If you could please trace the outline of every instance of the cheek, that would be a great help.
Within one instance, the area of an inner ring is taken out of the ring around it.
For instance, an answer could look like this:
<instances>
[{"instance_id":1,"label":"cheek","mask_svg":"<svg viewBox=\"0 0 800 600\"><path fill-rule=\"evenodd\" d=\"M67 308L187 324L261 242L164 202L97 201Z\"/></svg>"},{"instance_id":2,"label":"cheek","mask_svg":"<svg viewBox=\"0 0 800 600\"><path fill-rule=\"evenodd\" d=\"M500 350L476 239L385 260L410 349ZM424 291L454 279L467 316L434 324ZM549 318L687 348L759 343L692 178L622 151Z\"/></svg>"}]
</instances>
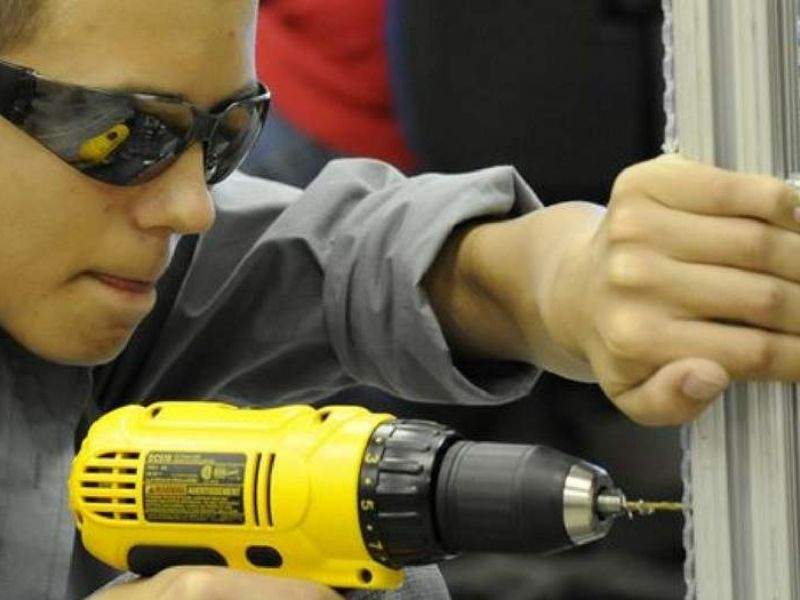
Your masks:
<instances>
[{"instance_id":1,"label":"cheek","mask_svg":"<svg viewBox=\"0 0 800 600\"><path fill-rule=\"evenodd\" d=\"M35 142L0 120L0 153L4 158L0 163L0 280L7 289L1 293L5 302L17 295L45 294L76 273L75 269L80 269L84 260L92 255L92 249L103 231L107 218L104 214L105 201L91 196L98 193L88 188L79 175Z\"/></svg>"},{"instance_id":2,"label":"cheek","mask_svg":"<svg viewBox=\"0 0 800 600\"><path fill-rule=\"evenodd\" d=\"M70 226L67 221L51 214L39 214L35 211L20 207L18 214L10 219L0 218L0 280L3 284L0 293L0 310L3 314L34 310L60 293L86 265L83 257L90 256L93 245L92 238L84 228Z\"/></svg>"},{"instance_id":3,"label":"cheek","mask_svg":"<svg viewBox=\"0 0 800 600\"><path fill-rule=\"evenodd\" d=\"M122 318L110 310L77 279L82 271L93 267L97 256L107 256L108 248L101 252L102 240L109 236L115 216L106 210L110 203L98 195L97 188L27 137L9 130L9 125L0 119L0 222L0 326L30 350L39 355L60 362L79 362L112 357L127 340L136 324L133 318Z\"/></svg>"}]
</instances>

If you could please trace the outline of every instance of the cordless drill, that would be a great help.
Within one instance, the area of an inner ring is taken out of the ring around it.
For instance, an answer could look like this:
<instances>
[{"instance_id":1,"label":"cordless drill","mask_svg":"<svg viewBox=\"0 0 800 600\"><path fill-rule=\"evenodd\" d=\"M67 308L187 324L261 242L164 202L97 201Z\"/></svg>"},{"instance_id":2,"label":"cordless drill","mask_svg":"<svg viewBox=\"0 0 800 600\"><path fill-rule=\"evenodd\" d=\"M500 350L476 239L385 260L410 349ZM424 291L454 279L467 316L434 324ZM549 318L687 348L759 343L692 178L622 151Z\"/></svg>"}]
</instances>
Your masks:
<instances>
[{"instance_id":1,"label":"cordless drill","mask_svg":"<svg viewBox=\"0 0 800 600\"><path fill-rule=\"evenodd\" d=\"M629 502L602 468L544 446L468 442L447 426L423 420L402 420L354 406L255 408L208 401L163 401L146 406L129 405L107 413L92 425L73 463L69 484L70 504L85 548L102 562L148 576L172 565L211 564L315 581L339 588L396 588L402 583L402 567L435 562L462 552L550 552L604 538L617 515L648 514L658 508L678 509L679 504Z\"/></svg>"}]
</instances>

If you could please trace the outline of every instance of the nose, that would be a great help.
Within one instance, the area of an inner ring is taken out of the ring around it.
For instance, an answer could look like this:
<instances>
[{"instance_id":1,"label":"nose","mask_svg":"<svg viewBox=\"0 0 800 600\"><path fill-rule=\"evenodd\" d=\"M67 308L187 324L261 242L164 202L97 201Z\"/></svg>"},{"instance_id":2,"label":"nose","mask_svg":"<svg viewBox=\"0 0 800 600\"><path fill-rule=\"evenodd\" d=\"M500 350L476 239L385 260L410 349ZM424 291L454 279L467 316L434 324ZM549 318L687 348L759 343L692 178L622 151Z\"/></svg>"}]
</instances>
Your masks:
<instances>
[{"instance_id":1,"label":"nose","mask_svg":"<svg viewBox=\"0 0 800 600\"><path fill-rule=\"evenodd\" d=\"M132 217L137 227L143 230L166 229L181 235L201 233L209 229L214 222L215 214L213 200L205 180L202 146L197 142L190 148L172 165L156 178L141 186L131 207Z\"/></svg>"}]
</instances>

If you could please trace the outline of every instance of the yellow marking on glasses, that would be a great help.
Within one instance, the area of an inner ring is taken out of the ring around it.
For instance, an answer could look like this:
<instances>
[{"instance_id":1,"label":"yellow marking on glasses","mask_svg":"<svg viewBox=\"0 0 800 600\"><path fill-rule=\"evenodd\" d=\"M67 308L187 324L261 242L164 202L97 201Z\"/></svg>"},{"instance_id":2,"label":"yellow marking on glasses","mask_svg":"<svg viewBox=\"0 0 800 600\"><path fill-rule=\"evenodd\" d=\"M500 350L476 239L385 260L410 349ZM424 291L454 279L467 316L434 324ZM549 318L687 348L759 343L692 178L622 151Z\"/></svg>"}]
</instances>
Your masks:
<instances>
[{"instance_id":1,"label":"yellow marking on glasses","mask_svg":"<svg viewBox=\"0 0 800 600\"><path fill-rule=\"evenodd\" d=\"M101 163L106 160L111 153L130 136L130 129L124 124L120 123L113 126L109 129L101 134L87 140L81 145L78 151L78 157L82 160L97 164Z\"/></svg>"}]
</instances>

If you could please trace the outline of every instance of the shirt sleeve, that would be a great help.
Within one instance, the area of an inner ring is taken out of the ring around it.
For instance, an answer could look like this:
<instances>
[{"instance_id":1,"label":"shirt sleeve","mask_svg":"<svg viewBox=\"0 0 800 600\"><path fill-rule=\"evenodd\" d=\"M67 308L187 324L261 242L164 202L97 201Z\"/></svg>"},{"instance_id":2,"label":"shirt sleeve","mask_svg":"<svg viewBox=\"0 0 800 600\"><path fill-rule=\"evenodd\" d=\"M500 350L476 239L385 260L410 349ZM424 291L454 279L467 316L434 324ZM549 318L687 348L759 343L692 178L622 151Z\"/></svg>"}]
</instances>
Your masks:
<instances>
[{"instance_id":1,"label":"shirt sleeve","mask_svg":"<svg viewBox=\"0 0 800 600\"><path fill-rule=\"evenodd\" d=\"M459 175L429 174L408 178L384 163L366 159L334 160L304 192L237 173L213 190L218 209L215 225L200 240L163 330L138 374L136 394L141 398L183 398L214 397L263 404L310 401L355 384L374 385L409 400L471 404L501 403L521 397L530 390L541 371L536 366L518 363L486 363L468 366L456 364L420 282L455 226L472 219L513 217L541 207L540 201L513 168L502 166Z\"/></svg>"}]
</instances>

